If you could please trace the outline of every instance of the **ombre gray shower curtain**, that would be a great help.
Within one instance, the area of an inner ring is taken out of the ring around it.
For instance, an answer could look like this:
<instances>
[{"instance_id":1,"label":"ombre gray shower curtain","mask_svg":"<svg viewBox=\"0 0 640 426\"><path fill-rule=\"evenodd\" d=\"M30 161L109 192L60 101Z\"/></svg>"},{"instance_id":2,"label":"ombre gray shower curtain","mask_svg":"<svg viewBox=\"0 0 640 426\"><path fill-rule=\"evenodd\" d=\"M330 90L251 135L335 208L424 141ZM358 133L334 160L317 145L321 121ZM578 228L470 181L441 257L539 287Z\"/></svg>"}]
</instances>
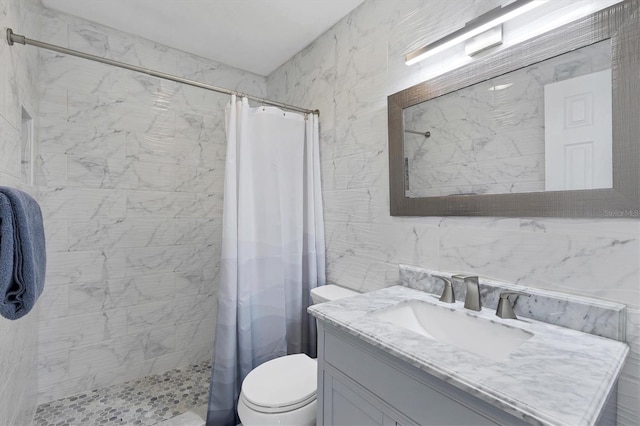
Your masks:
<instances>
[{"instance_id":1,"label":"ombre gray shower curtain","mask_svg":"<svg viewBox=\"0 0 640 426\"><path fill-rule=\"evenodd\" d=\"M246 97L238 102L234 94L226 110L227 144L224 198L221 272L215 341L207 421L208 426L237 425L237 403L242 381L251 370L265 361L288 354L304 352L315 357L316 341L315 323L305 311L310 303L310 290L325 283L325 251L320 179L318 116L286 112L274 107L250 107Z\"/></svg>"}]
</instances>

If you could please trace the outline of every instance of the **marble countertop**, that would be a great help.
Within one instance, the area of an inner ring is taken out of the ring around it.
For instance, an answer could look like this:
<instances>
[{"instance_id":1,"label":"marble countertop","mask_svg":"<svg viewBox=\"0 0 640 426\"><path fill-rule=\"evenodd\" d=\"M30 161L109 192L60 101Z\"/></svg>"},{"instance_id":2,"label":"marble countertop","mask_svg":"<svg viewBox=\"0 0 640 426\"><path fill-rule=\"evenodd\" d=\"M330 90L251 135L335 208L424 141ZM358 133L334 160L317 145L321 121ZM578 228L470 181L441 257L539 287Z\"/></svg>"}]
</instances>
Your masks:
<instances>
[{"instance_id":1,"label":"marble countertop","mask_svg":"<svg viewBox=\"0 0 640 426\"><path fill-rule=\"evenodd\" d=\"M395 286L348 298L311 306L308 310L315 317L381 349L388 353L501 409L532 424L551 425L591 425L595 423L618 376L628 352L627 345L617 341L525 318L516 320L495 317L495 310L485 308L480 312L466 310L461 302L450 304L440 302L435 295L401 286ZM373 318L367 314L394 306L406 300L419 300L457 310L463 310L465 314L484 318L531 332L534 336L512 352L506 360L497 362L428 338L395 325Z\"/></svg>"}]
</instances>

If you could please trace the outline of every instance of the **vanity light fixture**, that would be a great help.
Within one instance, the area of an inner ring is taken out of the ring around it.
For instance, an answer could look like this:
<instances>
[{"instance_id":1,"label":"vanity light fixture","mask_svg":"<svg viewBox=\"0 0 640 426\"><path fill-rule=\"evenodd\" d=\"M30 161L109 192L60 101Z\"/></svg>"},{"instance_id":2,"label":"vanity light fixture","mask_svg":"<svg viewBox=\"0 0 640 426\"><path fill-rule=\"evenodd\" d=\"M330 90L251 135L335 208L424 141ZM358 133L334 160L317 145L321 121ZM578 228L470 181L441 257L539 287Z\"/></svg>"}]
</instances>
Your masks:
<instances>
[{"instance_id":1,"label":"vanity light fixture","mask_svg":"<svg viewBox=\"0 0 640 426\"><path fill-rule=\"evenodd\" d=\"M463 41L467 40L480 34L513 18L529 11L537 7L546 2L546 0L517 0L506 6L501 6L490 11L466 23L464 27L436 41L414 51L405 56L405 64L412 65Z\"/></svg>"},{"instance_id":2,"label":"vanity light fixture","mask_svg":"<svg viewBox=\"0 0 640 426\"><path fill-rule=\"evenodd\" d=\"M507 83L505 84L501 84L489 87L488 91L497 91L504 90L512 86L514 84L512 83Z\"/></svg>"},{"instance_id":3,"label":"vanity light fixture","mask_svg":"<svg viewBox=\"0 0 640 426\"><path fill-rule=\"evenodd\" d=\"M465 54L469 56L473 56L490 48L500 45L503 41L502 24L500 24L476 36L465 41Z\"/></svg>"}]
</instances>

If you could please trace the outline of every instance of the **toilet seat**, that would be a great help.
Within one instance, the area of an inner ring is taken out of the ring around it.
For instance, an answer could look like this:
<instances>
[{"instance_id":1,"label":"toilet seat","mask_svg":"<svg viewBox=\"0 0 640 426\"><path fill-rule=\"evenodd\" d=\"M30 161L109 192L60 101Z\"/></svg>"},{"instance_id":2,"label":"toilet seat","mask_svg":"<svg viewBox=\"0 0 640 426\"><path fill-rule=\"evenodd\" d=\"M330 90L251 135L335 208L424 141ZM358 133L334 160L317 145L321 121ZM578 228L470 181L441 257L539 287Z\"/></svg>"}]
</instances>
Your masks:
<instances>
[{"instance_id":1,"label":"toilet seat","mask_svg":"<svg viewBox=\"0 0 640 426\"><path fill-rule=\"evenodd\" d=\"M295 354L274 359L264 363L253 370L247 375L242 384L241 395L242 400L249 408L258 412L273 414L286 412L295 410L305 406L316 400L317 386L317 361L304 354Z\"/></svg>"}]
</instances>

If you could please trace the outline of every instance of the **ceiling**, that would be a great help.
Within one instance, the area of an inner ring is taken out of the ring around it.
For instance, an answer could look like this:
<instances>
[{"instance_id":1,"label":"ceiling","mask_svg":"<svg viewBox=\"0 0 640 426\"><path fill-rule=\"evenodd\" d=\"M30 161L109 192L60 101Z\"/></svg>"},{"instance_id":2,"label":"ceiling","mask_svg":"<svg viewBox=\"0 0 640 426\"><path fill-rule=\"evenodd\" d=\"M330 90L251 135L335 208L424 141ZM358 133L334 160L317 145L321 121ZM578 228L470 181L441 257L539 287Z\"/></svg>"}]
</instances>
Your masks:
<instances>
[{"instance_id":1,"label":"ceiling","mask_svg":"<svg viewBox=\"0 0 640 426\"><path fill-rule=\"evenodd\" d=\"M268 75L345 16L365 0L108 0L41 0L45 7L73 15L122 31L140 36L156 42L264 76Z\"/></svg>"}]
</instances>

